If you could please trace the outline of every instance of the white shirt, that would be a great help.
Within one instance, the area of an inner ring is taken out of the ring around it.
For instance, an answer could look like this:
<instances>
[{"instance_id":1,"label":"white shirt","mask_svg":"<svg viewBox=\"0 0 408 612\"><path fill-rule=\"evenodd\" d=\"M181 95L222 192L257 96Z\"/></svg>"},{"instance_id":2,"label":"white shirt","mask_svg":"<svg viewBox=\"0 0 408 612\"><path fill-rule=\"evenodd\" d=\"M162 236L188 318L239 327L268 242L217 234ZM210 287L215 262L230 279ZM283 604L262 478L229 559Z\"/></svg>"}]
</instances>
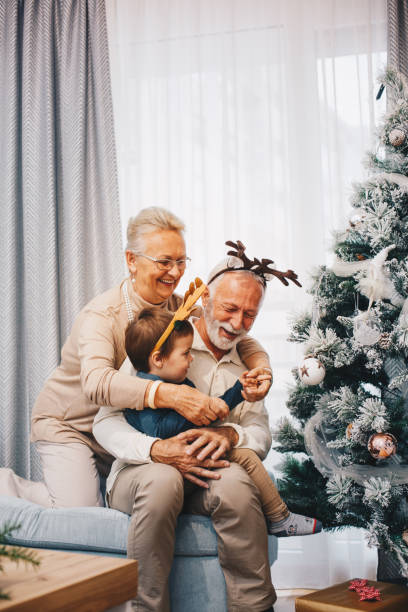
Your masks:
<instances>
[{"instance_id":1,"label":"white shirt","mask_svg":"<svg viewBox=\"0 0 408 612\"><path fill-rule=\"evenodd\" d=\"M112 466L107 482L107 493L111 489L119 471L129 464L141 464L151 462L150 452L152 444L158 439L139 432L127 423L122 410L102 405L94 420L93 433L100 445L116 458ZM246 369L235 347L218 361L213 354L206 346L194 325L194 336L192 348L193 361L188 371L188 377L200 391L210 396L220 396L229 388L233 386L241 374ZM238 432L237 448L251 448L263 459L271 446L271 436L267 414L263 401L250 403L244 400L232 410L224 421L216 420L211 426L231 426ZM137 375L128 357L119 370L128 374Z\"/></svg>"}]
</instances>

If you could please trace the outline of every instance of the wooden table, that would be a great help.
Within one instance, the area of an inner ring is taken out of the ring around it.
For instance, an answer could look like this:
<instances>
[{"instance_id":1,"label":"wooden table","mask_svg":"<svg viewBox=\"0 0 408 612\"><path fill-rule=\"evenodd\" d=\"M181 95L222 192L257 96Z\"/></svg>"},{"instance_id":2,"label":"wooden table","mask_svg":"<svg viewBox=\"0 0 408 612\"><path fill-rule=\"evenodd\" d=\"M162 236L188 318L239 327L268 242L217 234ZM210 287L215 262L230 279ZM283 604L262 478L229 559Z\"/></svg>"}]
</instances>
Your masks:
<instances>
[{"instance_id":1,"label":"wooden table","mask_svg":"<svg viewBox=\"0 0 408 612\"><path fill-rule=\"evenodd\" d=\"M0 587L10 595L11 600L0 600L0 610L28 612L99 612L122 603L135 597L137 590L137 561L117 558L42 549L36 549L37 557L40 561L40 566L35 567L21 562L17 565L8 560L2 561L4 572L0 574Z\"/></svg>"}]
</instances>

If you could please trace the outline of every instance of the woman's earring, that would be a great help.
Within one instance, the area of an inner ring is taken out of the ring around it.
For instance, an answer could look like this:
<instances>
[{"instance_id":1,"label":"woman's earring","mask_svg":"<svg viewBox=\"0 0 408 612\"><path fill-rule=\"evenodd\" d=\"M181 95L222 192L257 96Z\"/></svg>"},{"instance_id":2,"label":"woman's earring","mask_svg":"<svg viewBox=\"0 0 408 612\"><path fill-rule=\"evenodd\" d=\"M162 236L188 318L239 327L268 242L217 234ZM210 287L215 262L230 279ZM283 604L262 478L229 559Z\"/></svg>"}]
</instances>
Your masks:
<instances>
[{"instance_id":1,"label":"woman's earring","mask_svg":"<svg viewBox=\"0 0 408 612\"><path fill-rule=\"evenodd\" d=\"M135 279L132 275L131 277L131 282L134 283L135 283Z\"/></svg>"}]
</instances>

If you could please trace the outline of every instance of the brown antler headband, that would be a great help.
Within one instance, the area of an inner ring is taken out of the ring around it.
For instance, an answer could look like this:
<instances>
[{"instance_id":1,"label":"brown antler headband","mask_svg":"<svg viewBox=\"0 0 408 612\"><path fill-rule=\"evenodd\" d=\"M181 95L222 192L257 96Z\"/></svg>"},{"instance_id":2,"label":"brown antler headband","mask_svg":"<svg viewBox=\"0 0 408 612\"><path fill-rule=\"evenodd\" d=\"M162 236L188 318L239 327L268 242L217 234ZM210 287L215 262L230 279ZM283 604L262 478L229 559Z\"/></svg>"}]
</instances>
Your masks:
<instances>
[{"instance_id":1,"label":"brown antler headband","mask_svg":"<svg viewBox=\"0 0 408 612\"><path fill-rule=\"evenodd\" d=\"M272 275L277 277L284 285L289 286L288 279L301 288L301 284L297 281L298 275L292 270L288 270L285 272L280 271L270 266L274 263L273 260L265 259L260 260L256 258L250 260L245 253L246 248L241 241L237 240L237 242L227 241L225 244L235 249L235 251L228 251L227 254L240 259L243 264L241 267L226 267L218 272L206 283L209 284L222 274L226 272L245 270L250 271L261 278L264 286L266 286L267 279L265 275Z\"/></svg>"}]
</instances>

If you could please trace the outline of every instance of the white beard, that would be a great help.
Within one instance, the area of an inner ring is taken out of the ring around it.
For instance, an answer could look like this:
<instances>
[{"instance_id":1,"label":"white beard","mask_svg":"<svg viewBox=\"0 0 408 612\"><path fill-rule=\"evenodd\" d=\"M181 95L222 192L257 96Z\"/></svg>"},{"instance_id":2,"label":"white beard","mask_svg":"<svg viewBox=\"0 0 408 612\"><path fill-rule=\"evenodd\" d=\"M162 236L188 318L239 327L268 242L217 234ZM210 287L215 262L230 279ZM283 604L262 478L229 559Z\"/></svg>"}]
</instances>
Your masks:
<instances>
[{"instance_id":1,"label":"white beard","mask_svg":"<svg viewBox=\"0 0 408 612\"><path fill-rule=\"evenodd\" d=\"M224 322L222 323L212 317L212 302L210 299L204 309L204 319L206 324L206 328L208 336L213 345L219 349L229 351L246 335L246 331L242 328L238 331L233 328L229 323ZM220 328L224 328L227 332L235 334L235 338L231 339L231 340L225 337L219 335Z\"/></svg>"}]
</instances>

